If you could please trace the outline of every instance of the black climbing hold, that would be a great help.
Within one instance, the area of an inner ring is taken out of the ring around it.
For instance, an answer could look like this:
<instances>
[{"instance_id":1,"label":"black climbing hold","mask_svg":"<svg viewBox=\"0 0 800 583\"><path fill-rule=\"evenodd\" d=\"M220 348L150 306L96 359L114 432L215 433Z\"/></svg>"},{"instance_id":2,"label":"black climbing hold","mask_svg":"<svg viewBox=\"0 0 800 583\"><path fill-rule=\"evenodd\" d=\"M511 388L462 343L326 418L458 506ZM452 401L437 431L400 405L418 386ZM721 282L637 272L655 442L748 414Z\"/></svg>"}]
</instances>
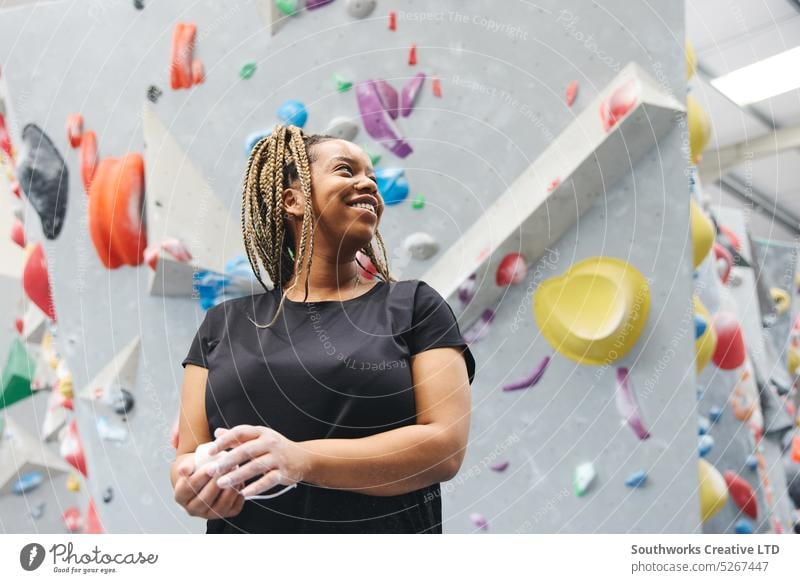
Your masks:
<instances>
[{"instance_id":1,"label":"black climbing hold","mask_svg":"<svg viewBox=\"0 0 800 583\"><path fill-rule=\"evenodd\" d=\"M154 85L148 86L147 95L148 100L152 102L152 103L156 103L163 93L161 89Z\"/></svg>"}]
</instances>

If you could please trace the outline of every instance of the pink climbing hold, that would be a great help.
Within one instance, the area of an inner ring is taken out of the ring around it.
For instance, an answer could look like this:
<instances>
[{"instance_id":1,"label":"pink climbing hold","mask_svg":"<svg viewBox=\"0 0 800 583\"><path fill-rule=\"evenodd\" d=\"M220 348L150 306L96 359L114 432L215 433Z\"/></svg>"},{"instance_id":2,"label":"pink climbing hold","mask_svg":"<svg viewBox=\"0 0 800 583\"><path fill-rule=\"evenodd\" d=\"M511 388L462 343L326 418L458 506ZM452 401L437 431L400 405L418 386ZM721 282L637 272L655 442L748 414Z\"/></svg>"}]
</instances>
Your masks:
<instances>
[{"instance_id":1,"label":"pink climbing hold","mask_svg":"<svg viewBox=\"0 0 800 583\"><path fill-rule=\"evenodd\" d=\"M90 497L89 505L87 511L83 532L86 534L104 534L104 530L95 506L94 499Z\"/></svg>"},{"instance_id":2,"label":"pink climbing hold","mask_svg":"<svg viewBox=\"0 0 800 583\"><path fill-rule=\"evenodd\" d=\"M571 107L573 104L577 94L578 88L578 83L575 79L568 84L566 91L566 104Z\"/></svg>"},{"instance_id":3,"label":"pink climbing hold","mask_svg":"<svg viewBox=\"0 0 800 583\"><path fill-rule=\"evenodd\" d=\"M154 272L157 268L157 262L160 255L160 251L163 250L172 256L177 262L185 263L192 260L191 254L186 248L184 244L179 240L175 238L170 238L161 242L159 245L147 247L144 252L144 257L146 262Z\"/></svg>"},{"instance_id":4,"label":"pink climbing hold","mask_svg":"<svg viewBox=\"0 0 800 583\"><path fill-rule=\"evenodd\" d=\"M437 75L432 78L432 92L435 97L440 98L442 97L442 93L441 82L440 78Z\"/></svg>"},{"instance_id":5,"label":"pink climbing hold","mask_svg":"<svg viewBox=\"0 0 800 583\"><path fill-rule=\"evenodd\" d=\"M421 88L426 76L425 73L419 72L403 86L400 98L400 112L403 117L408 117L410 114L418 97Z\"/></svg>"},{"instance_id":6,"label":"pink climbing hold","mask_svg":"<svg viewBox=\"0 0 800 583\"><path fill-rule=\"evenodd\" d=\"M607 131L611 130L618 122L634 108L639 101L641 90L638 80L634 78L627 81L615 90L605 99L601 102L600 109L600 115L603 127Z\"/></svg>"},{"instance_id":7,"label":"pink climbing hold","mask_svg":"<svg viewBox=\"0 0 800 583\"><path fill-rule=\"evenodd\" d=\"M515 252L510 252L503 257L497 269L496 276L496 284L499 286L508 286L520 283L524 280L527 274L527 265L524 257L521 253Z\"/></svg>"},{"instance_id":8,"label":"pink climbing hold","mask_svg":"<svg viewBox=\"0 0 800 583\"><path fill-rule=\"evenodd\" d=\"M500 462L489 466L491 470L498 472L502 472L506 470L509 465L509 461L504 461L506 462Z\"/></svg>"},{"instance_id":9,"label":"pink climbing hold","mask_svg":"<svg viewBox=\"0 0 800 583\"><path fill-rule=\"evenodd\" d=\"M390 11L389 14L389 30L394 31L396 31L397 27L397 19L396 12L394 11Z\"/></svg>"},{"instance_id":10,"label":"pink climbing hold","mask_svg":"<svg viewBox=\"0 0 800 583\"><path fill-rule=\"evenodd\" d=\"M87 196L90 190L91 184L97 169L98 163L98 153L96 136L95 132L90 130L84 133L81 140L80 153L80 164L81 176Z\"/></svg>"},{"instance_id":11,"label":"pink climbing hold","mask_svg":"<svg viewBox=\"0 0 800 583\"><path fill-rule=\"evenodd\" d=\"M617 375L616 406L619 413L631 428L640 440L645 440L649 438L650 434L646 428L641 415L634 391L630 385L629 370L623 367L617 368Z\"/></svg>"},{"instance_id":12,"label":"pink climbing hold","mask_svg":"<svg viewBox=\"0 0 800 583\"><path fill-rule=\"evenodd\" d=\"M488 522L484 516L478 513L471 513L469 517L472 522L479 528L483 530L488 530Z\"/></svg>"},{"instance_id":13,"label":"pink climbing hold","mask_svg":"<svg viewBox=\"0 0 800 583\"><path fill-rule=\"evenodd\" d=\"M79 113L69 114L66 125L67 138L72 148L76 148L80 146L83 133L83 124L84 120L82 114Z\"/></svg>"},{"instance_id":14,"label":"pink climbing hold","mask_svg":"<svg viewBox=\"0 0 800 583\"><path fill-rule=\"evenodd\" d=\"M24 249L26 245L25 233L23 223L19 219L15 217L12 224L11 231L11 240Z\"/></svg>"},{"instance_id":15,"label":"pink climbing hold","mask_svg":"<svg viewBox=\"0 0 800 583\"><path fill-rule=\"evenodd\" d=\"M69 508L62 513L62 519L67 529L71 533L78 533L81 529L82 517L79 509L73 506Z\"/></svg>"},{"instance_id":16,"label":"pink climbing hold","mask_svg":"<svg viewBox=\"0 0 800 583\"><path fill-rule=\"evenodd\" d=\"M560 178L556 178L552 180L547 189L547 193L553 192L560 184Z\"/></svg>"},{"instance_id":17,"label":"pink climbing hold","mask_svg":"<svg viewBox=\"0 0 800 583\"><path fill-rule=\"evenodd\" d=\"M192 84L202 84L205 80L205 73L204 66L202 60L198 59L194 59L191 66L192 72Z\"/></svg>"},{"instance_id":18,"label":"pink climbing hold","mask_svg":"<svg viewBox=\"0 0 800 583\"><path fill-rule=\"evenodd\" d=\"M549 355L540 362L530 376L523 380L503 387L503 391L511 391L528 388L535 386L542 377L551 359Z\"/></svg>"}]
</instances>

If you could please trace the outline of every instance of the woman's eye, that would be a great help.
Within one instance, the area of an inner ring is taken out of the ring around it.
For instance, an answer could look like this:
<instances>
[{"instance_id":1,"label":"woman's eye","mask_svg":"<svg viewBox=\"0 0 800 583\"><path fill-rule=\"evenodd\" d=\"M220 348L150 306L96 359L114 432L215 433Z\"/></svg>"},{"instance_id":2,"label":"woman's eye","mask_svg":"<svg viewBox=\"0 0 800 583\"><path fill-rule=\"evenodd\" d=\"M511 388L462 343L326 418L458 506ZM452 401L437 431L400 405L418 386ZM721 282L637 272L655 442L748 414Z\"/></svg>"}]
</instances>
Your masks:
<instances>
[{"instance_id":1,"label":"woman's eye","mask_svg":"<svg viewBox=\"0 0 800 583\"><path fill-rule=\"evenodd\" d=\"M337 168L337 171L341 171L343 170L351 174L352 174L352 171L350 167L346 166L339 166L341 167Z\"/></svg>"}]
</instances>

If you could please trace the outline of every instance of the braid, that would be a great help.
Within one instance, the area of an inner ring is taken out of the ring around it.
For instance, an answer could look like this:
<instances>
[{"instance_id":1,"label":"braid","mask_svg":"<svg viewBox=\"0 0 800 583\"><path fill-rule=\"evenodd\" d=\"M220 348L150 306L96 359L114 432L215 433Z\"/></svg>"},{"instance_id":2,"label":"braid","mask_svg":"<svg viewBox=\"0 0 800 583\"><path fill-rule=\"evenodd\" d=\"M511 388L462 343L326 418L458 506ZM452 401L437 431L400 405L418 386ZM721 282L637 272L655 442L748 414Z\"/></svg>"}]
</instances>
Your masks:
<instances>
[{"instance_id":1,"label":"braid","mask_svg":"<svg viewBox=\"0 0 800 583\"><path fill-rule=\"evenodd\" d=\"M315 218L313 213L310 162L310 149L318 143L337 138L320 134L306 135L299 127L276 125L271 134L258 141L249 155L242 192L242 230L245 250L253 272L264 289L269 291L277 285L282 288L307 261L304 300L308 298L310 273L313 255ZM297 180L300 182L305 202L299 245L295 256L294 234L284 220L283 190ZM376 235L383 257L379 259L370 241L360 251L370 259L382 281L396 281L389 271L386 250L380 233L376 228ZM288 290L284 290L276 313L269 324L263 325L250 321L259 328L270 328L282 310L287 293L296 286L299 277ZM261 278L259 259L270 279L273 287L267 286Z\"/></svg>"}]
</instances>

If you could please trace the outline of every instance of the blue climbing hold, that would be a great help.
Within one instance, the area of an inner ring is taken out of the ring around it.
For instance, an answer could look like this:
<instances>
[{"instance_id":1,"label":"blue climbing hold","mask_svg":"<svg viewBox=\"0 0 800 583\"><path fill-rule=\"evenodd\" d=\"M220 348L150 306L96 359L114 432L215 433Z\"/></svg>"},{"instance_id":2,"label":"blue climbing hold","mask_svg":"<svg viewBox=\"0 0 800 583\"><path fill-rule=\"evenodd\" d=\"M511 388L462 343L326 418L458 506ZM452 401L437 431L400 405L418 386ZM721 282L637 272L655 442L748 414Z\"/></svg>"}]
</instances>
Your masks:
<instances>
[{"instance_id":1,"label":"blue climbing hold","mask_svg":"<svg viewBox=\"0 0 800 583\"><path fill-rule=\"evenodd\" d=\"M721 418L722 414L722 409L719 407L714 406L716 407L712 407L709 411L709 418L712 422L716 422Z\"/></svg>"},{"instance_id":2,"label":"blue climbing hold","mask_svg":"<svg viewBox=\"0 0 800 583\"><path fill-rule=\"evenodd\" d=\"M754 530L753 523L749 520L745 519L741 519L736 522L735 526L735 530L736 534L753 534Z\"/></svg>"},{"instance_id":3,"label":"blue climbing hold","mask_svg":"<svg viewBox=\"0 0 800 583\"><path fill-rule=\"evenodd\" d=\"M704 333L707 328L707 321L703 316L696 314L694 318L695 318L695 339L700 338Z\"/></svg>"},{"instance_id":4,"label":"blue climbing hold","mask_svg":"<svg viewBox=\"0 0 800 583\"><path fill-rule=\"evenodd\" d=\"M398 204L407 198L409 191L409 187L402 168L378 168L375 172L379 191L387 206Z\"/></svg>"},{"instance_id":5,"label":"blue climbing hold","mask_svg":"<svg viewBox=\"0 0 800 583\"><path fill-rule=\"evenodd\" d=\"M710 427L710 422L708 418L699 415L698 422L698 434L702 436L706 434Z\"/></svg>"},{"instance_id":6,"label":"blue climbing hold","mask_svg":"<svg viewBox=\"0 0 800 583\"><path fill-rule=\"evenodd\" d=\"M260 131L254 132L248 135L245 141L244 150L245 155L249 156L252 150L259 141L264 138L271 134L271 130L267 130L265 131Z\"/></svg>"},{"instance_id":7,"label":"blue climbing hold","mask_svg":"<svg viewBox=\"0 0 800 583\"><path fill-rule=\"evenodd\" d=\"M43 473L36 471L30 472L24 474L13 484L11 489L13 494L21 495L36 488L42 484L43 480Z\"/></svg>"},{"instance_id":8,"label":"blue climbing hold","mask_svg":"<svg viewBox=\"0 0 800 583\"><path fill-rule=\"evenodd\" d=\"M710 435L706 434L701 436L700 436L698 448L698 452L700 457L705 457L709 451L713 448L714 444L714 440Z\"/></svg>"},{"instance_id":9,"label":"blue climbing hold","mask_svg":"<svg viewBox=\"0 0 800 583\"><path fill-rule=\"evenodd\" d=\"M647 474L644 470L640 470L633 473L626 478L625 483L626 486L632 488L640 488L644 486L646 482L647 478Z\"/></svg>"},{"instance_id":10,"label":"blue climbing hold","mask_svg":"<svg viewBox=\"0 0 800 583\"><path fill-rule=\"evenodd\" d=\"M746 457L745 463L746 467L751 471L756 471L758 467L758 461L756 457L752 454L751 454Z\"/></svg>"},{"instance_id":11,"label":"blue climbing hold","mask_svg":"<svg viewBox=\"0 0 800 583\"><path fill-rule=\"evenodd\" d=\"M287 100L279 107L276 113L277 117L285 124L291 124L303 128L309 116L303 103L297 100Z\"/></svg>"}]
</instances>

